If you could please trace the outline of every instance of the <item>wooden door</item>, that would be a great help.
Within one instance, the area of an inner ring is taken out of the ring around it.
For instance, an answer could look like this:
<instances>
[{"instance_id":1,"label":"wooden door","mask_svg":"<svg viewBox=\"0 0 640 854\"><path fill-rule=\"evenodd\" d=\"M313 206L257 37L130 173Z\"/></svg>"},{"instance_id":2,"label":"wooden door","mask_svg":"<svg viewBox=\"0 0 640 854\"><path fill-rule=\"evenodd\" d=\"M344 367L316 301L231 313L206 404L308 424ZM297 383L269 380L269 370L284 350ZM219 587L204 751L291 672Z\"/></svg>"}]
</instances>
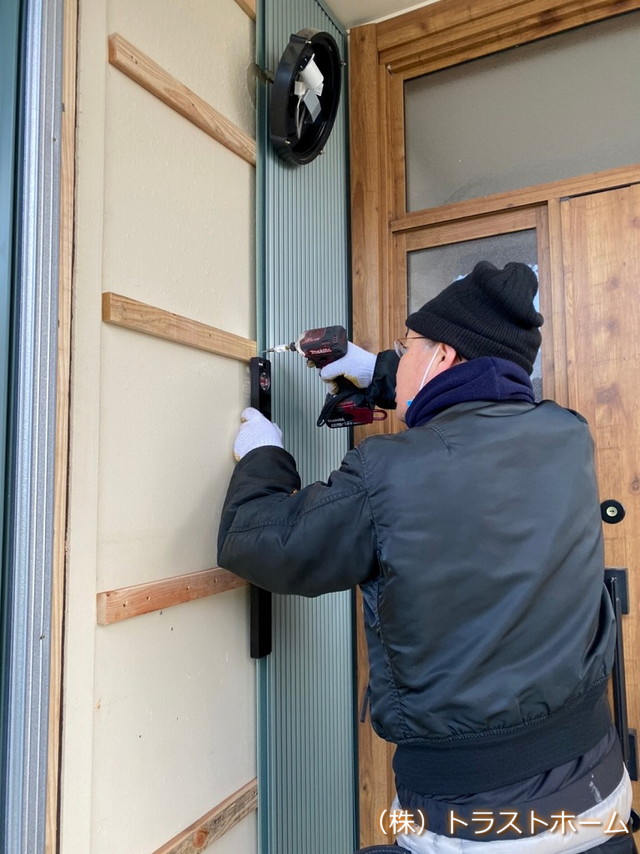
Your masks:
<instances>
[{"instance_id":1,"label":"wooden door","mask_svg":"<svg viewBox=\"0 0 640 854\"><path fill-rule=\"evenodd\" d=\"M483 218L423 228L397 238L396 256L397 284L388 307L397 329L410 309L407 303L407 275L409 254L430 247L456 246L463 255L482 238L498 237L534 228L536 237L541 310L545 318L542 349L543 396L582 412L589 422L594 439L601 501L616 499L627 511L621 523L604 525L606 566L627 568L630 613L622 617L629 727L636 730L640 723L640 580L640 369L640 267L640 184L570 197L558 194L541 206L490 214ZM361 845L385 841L379 818L392 801L395 790L391 759L395 748L371 734L369 721L360 724ZM359 627L360 695L364 696L367 675L365 639ZM635 783L635 803L640 802L640 787Z\"/></svg>"},{"instance_id":2,"label":"wooden door","mask_svg":"<svg viewBox=\"0 0 640 854\"><path fill-rule=\"evenodd\" d=\"M580 270L609 239L632 243L635 225L611 226L608 219L612 212L598 212L612 188L640 183L640 164L635 160L617 168L580 175L569 168L562 180L531 186L522 185L516 190L411 211L407 210L404 84L408 80L562 32L640 8L640 0L572 3L567 0L541 0L533 4L494 0L474 4L461 0L444 0L384 21L352 29L350 39L353 332L355 342L373 351L388 347L406 318L407 256L412 251L463 238L446 234L447 229L475 228L493 215L532 216L535 208L540 287L540 307L545 319L542 353L543 395L585 411L595 430L603 498L620 482L629 493L625 504L632 504L631 448L628 428L624 455L612 451L614 410L620 435L633 420L632 401L636 343L619 355L637 306L620 307L621 319L610 317L611 327L602 326L603 301L583 306L591 279ZM368 723L359 725L360 835L362 846L385 841L378 819L393 797L394 782L390 767L393 748L375 736ZM631 727L638 724L637 618L635 614L639 585L631 578L631 614L624 617ZM628 565L630 574L637 574L631 564L633 513L627 506L628 516L619 525L606 525L607 564ZM367 676L367 659L364 638L358 634L358 678L361 693ZM399 429L394 419L355 431L358 441L371 433ZM632 278L623 287L622 278L615 289L621 306L631 301ZM601 348L610 348L617 337L615 357L624 366L624 381ZM591 327L594 339L602 341L597 364L588 346ZM628 272L632 253L620 245L623 271ZM620 472L615 485L606 480L623 461L627 483ZM576 135L574 150L580 154L589 143ZM583 225L593 203L594 227ZM600 426L606 412L611 420L609 428ZM601 380L609 370L617 379ZM606 402L607 395L619 395L619 400ZM599 216L608 223L600 233ZM613 332L617 322L626 334ZM587 236L594 250L584 249ZM602 190L602 200L589 195ZM606 263L608 251L596 260Z\"/></svg>"},{"instance_id":3,"label":"wooden door","mask_svg":"<svg viewBox=\"0 0 640 854\"><path fill-rule=\"evenodd\" d=\"M620 523L604 524L606 566L626 568L629 588L629 614L622 618L624 641L629 728L639 728L640 722L640 337L640 184L560 201L569 406L578 410L588 419L596 448L596 461L601 501L613 498L622 504L626 512ZM635 804L640 798L640 786L634 782Z\"/></svg>"}]
</instances>

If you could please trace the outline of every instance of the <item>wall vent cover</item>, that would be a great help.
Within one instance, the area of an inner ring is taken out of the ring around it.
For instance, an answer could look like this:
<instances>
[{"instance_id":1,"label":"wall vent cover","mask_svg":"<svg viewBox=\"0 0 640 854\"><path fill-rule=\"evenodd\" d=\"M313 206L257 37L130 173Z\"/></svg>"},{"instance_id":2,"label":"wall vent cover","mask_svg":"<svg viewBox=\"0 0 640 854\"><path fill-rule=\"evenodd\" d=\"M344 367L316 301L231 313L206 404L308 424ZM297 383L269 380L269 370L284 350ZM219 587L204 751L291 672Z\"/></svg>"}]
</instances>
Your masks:
<instances>
[{"instance_id":1,"label":"wall vent cover","mask_svg":"<svg viewBox=\"0 0 640 854\"><path fill-rule=\"evenodd\" d=\"M270 139L278 155L286 161L297 164L308 164L321 153L329 137L337 114L341 87L342 64L336 42L329 33L314 29L303 29L292 35L283 53L274 78L270 104Z\"/></svg>"}]
</instances>

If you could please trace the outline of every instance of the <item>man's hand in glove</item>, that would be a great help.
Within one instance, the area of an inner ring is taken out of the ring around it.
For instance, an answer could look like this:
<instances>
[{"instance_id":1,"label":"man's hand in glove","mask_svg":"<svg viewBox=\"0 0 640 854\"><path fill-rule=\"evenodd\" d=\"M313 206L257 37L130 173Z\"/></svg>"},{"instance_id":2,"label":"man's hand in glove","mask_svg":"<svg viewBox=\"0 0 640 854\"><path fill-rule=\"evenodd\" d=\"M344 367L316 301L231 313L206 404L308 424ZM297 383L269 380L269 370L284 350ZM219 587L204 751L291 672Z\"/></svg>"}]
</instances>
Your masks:
<instances>
[{"instance_id":1,"label":"man's hand in glove","mask_svg":"<svg viewBox=\"0 0 640 854\"><path fill-rule=\"evenodd\" d=\"M349 341L346 355L339 359L325 366L320 372L321 378L332 386L332 392L336 393L337 389L333 380L339 376L344 376L355 385L360 388L367 388L371 383L373 376L377 356L363 349Z\"/></svg>"},{"instance_id":2,"label":"man's hand in glove","mask_svg":"<svg viewBox=\"0 0 640 854\"><path fill-rule=\"evenodd\" d=\"M256 408L247 407L241 414L241 425L233 446L234 456L237 462L250 451L260 446L272 446L283 447L282 433L278 425L265 418Z\"/></svg>"}]
</instances>

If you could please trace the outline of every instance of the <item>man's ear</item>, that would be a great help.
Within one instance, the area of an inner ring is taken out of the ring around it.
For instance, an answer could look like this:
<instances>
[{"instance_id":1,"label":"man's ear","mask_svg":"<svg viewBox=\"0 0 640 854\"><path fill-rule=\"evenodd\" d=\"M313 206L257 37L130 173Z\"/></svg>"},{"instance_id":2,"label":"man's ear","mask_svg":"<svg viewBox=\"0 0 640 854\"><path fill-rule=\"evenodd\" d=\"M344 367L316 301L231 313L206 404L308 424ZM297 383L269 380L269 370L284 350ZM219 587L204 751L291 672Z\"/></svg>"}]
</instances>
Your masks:
<instances>
[{"instance_id":1,"label":"man's ear","mask_svg":"<svg viewBox=\"0 0 640 854\"><path fill-rule=\"evenodd\" d=\"M451 345L443 343L439 343L439 345L441 356L438 360L433 373L433 377L441 373L464 360Z\"/></svg>"}]
</instances>

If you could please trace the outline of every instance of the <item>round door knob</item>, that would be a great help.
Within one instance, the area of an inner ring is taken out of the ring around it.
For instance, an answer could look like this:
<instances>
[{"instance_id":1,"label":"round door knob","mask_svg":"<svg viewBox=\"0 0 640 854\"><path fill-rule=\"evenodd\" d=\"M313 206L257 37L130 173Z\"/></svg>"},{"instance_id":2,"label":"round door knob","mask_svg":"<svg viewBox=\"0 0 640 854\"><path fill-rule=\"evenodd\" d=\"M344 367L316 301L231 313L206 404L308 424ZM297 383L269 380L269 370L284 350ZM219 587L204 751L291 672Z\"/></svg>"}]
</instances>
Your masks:
<instances>
[{"instance_id":1,"label":"round door knob","mask_svg":"<svg viewBox=\"0 0 640 854\"><path fill-rule=\"evenodd\" d=\"M625 517L626 511L621 503L612 499L601 502L601 517L603 521L609 524L615 524L620 522Z\"/></svg>"}]
</instances>

